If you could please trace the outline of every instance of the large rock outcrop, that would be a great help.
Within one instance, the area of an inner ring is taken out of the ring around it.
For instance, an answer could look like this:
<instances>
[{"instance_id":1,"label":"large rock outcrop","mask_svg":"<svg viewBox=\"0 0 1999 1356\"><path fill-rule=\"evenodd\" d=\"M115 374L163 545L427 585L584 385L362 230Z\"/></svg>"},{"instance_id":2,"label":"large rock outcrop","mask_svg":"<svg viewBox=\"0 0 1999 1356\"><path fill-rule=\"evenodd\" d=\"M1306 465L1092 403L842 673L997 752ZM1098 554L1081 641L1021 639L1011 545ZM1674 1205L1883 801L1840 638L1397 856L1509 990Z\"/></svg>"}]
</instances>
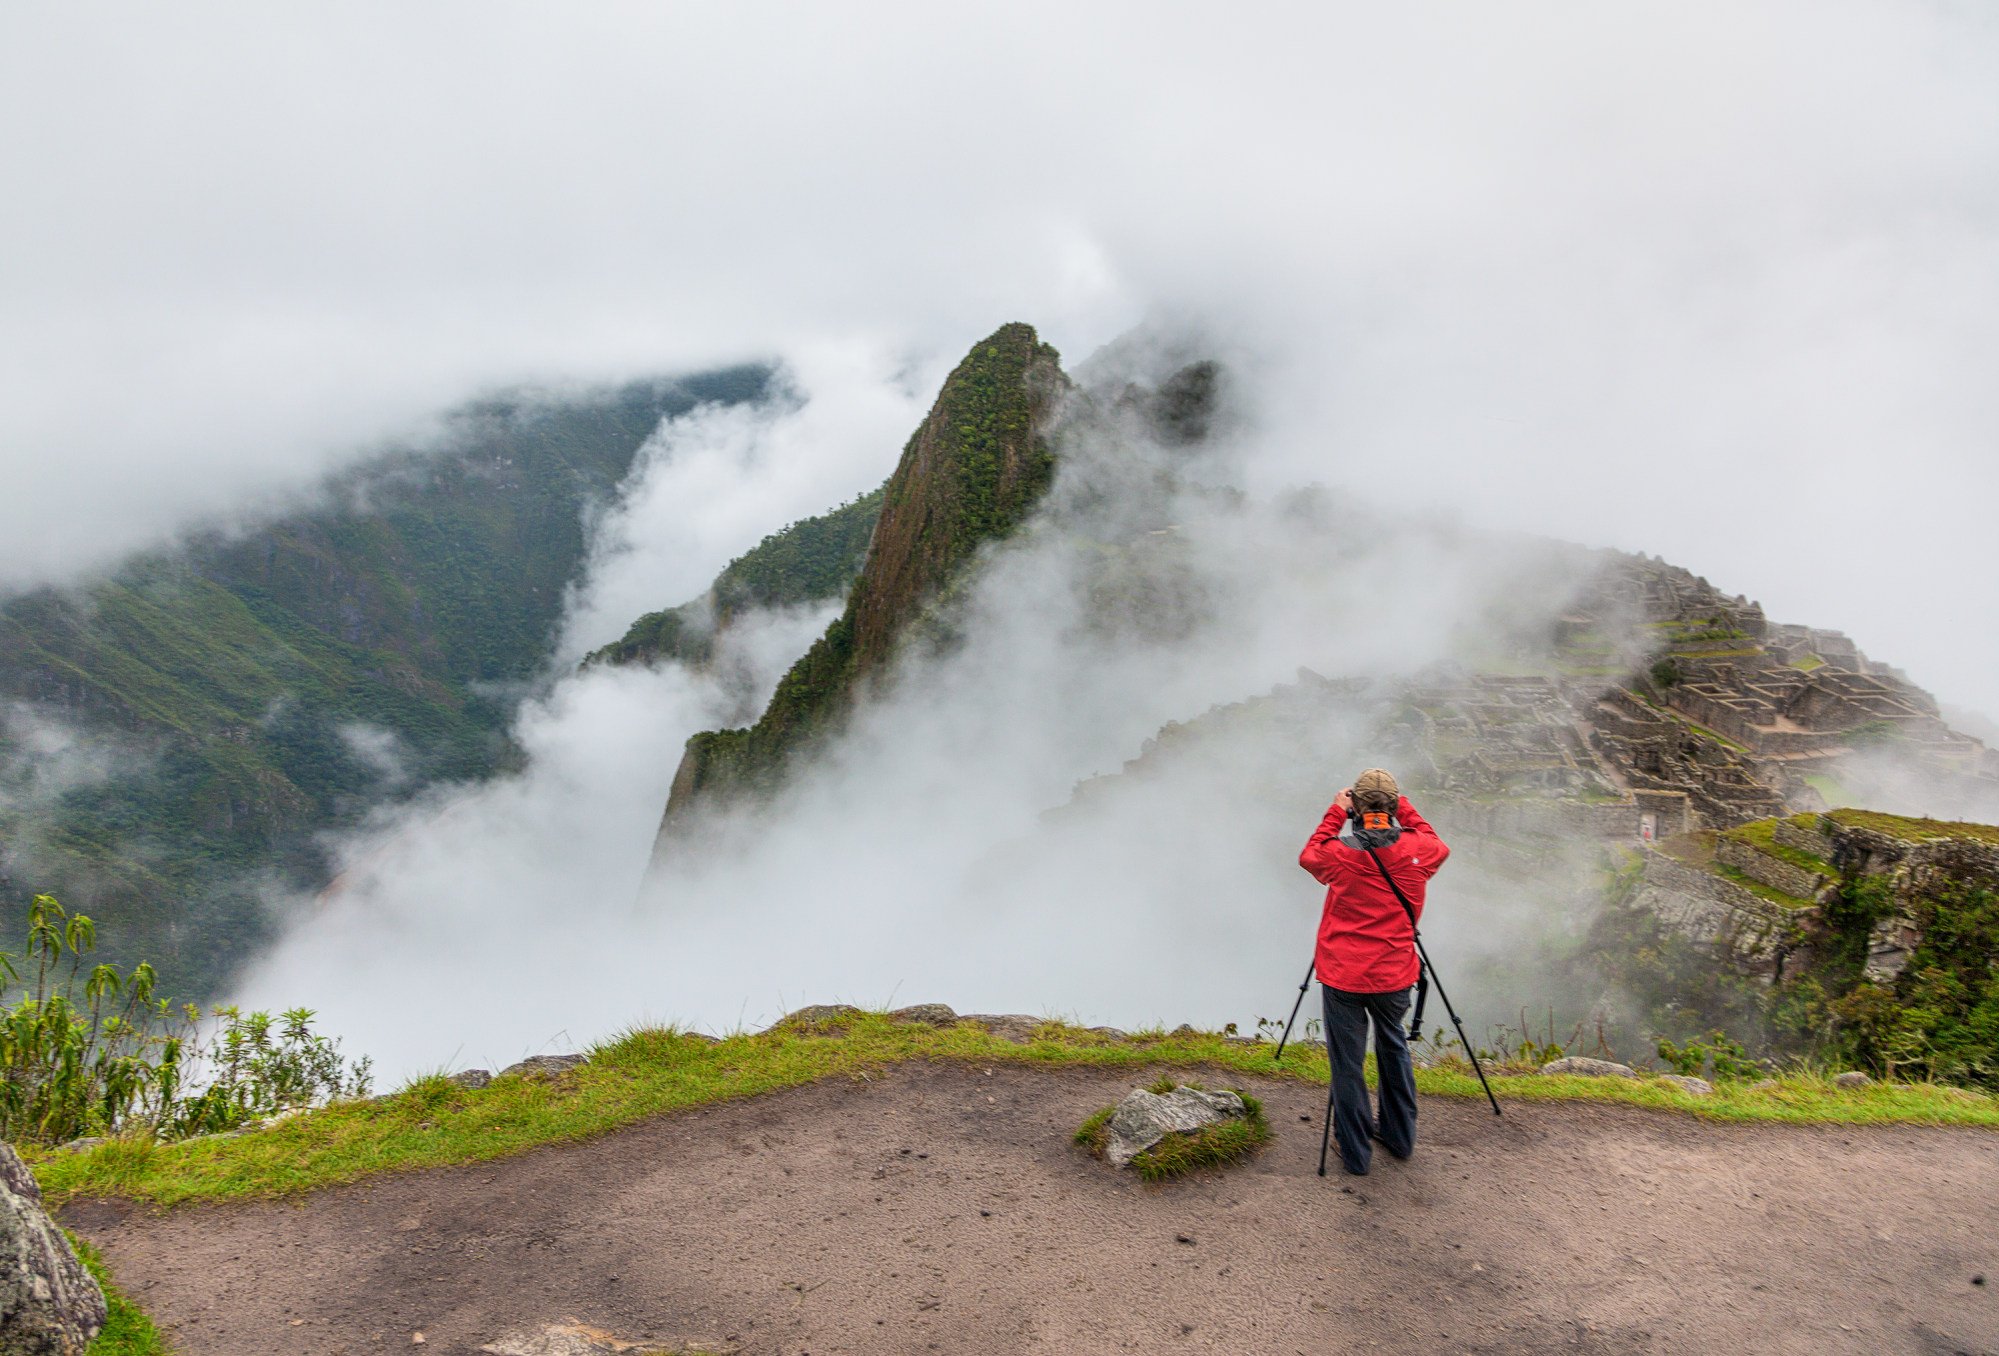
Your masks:
<instances>
[{"instance_id":1,"label":"large rock outcrop","mask_svg":"<svg viewBox=\"0 0 1999 1356\"><path fill-rule=\"evenodd\" d=\"M38 1183L10 1145L0 1143L0 1351L10 1356L82 1356L108 1316L103 1294L42 1206Z\"/></svg>"},{"instance_id":2,"label":"large rock outcrop","mask_svg":"<svg viewBox=\"0 0 1999 1356\"><path fill-rule=\"evenodd\" d=\"M1999 889L1999 828L1982 824L1938 822L1854 809L1748 823L1726 831L1690 834L1669 841L1647 859L1633 901L1684 938L1710 948L1742 971L1775 980L1813 966L1835 949L1853 952L1864 978L1877 982L1895 981L1924 937L1922 902L1961 891ZM1840 946L1841 907L1858 889L1870 890L1878 903L1862 934Z\"/></svg>"},{"instance_id":3,"label":"large rock outcrop","mask_svg":"<svg viewBox=\"0 0 1999 1356\"><path fill-rule=\"evenodd\" d=\"M784 677L759 721L746 728L706 732L690 738L672 784L653 858L656 866L697 809L775 788L796 752L835 727L849 709L858 686L883 669L907 628L960 576L982 546L1007 535L1025 519L1052 478L1054 460L1045 433L1067 384L1056 352L1028 324L1006 325L972 349L950 375L928 416L910 439L895 472L886 484L865 560L842 614Z\"/></svg>"}]
</instances>

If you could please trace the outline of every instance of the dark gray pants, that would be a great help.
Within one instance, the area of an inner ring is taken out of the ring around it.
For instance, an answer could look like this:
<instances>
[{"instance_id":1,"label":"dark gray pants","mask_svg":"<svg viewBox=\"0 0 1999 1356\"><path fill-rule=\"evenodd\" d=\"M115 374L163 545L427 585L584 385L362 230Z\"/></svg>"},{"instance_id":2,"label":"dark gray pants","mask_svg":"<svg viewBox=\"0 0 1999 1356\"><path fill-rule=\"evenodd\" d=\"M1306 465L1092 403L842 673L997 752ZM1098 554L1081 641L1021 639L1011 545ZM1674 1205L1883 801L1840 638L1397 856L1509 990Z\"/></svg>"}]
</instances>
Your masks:
<instances>
[{"instance_id":1,"label":"dark gray pants","mask_svg":"<svg viewBox=\"0 0 1999 1356\"><path fill-rule=\"evenodd\" d=\"M1407 1158L1413 1150L1417 1110L1411 1060L1403 1024L1411 1000L1407 990L1362 995L1322 985L1325 1032L1332 1071L1333 1129L1342 1161L1350 1174L1367 1174L1371 1161L1372 1139L1377 1133L1383 1143L1397 1158ZM1364 1076L1364 1059L1371 1024L1376 1055L1380 1107L1378 1119L1372 1110Z\"/></svg>"}]
</instances>

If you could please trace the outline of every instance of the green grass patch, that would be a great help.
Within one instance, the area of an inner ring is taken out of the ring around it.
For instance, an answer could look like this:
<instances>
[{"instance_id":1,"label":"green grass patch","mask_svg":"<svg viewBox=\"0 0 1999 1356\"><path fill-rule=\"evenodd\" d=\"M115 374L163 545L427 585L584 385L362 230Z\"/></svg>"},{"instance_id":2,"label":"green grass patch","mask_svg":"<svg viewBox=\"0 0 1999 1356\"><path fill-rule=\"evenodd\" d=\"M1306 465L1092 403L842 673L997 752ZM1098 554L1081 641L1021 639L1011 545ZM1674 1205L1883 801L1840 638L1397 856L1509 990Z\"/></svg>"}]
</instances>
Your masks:
<instances>
[{"instance_id":1,"label":"green grass patch","mask_svg":"<svg viewBox=\"0 0 1999 1356\"><path fill-rule=\"evenodd\" d=\"M1809 673L1825 666L1826 662L1823 658L1814 653L1809 653L1798 660L1792 662L1791 667L1802 672Z\"/></svg>"},{"instance_id":2,"label":"green grass patch","mask_svg":"<svg viewBox=\"0 0 1999 1356\"><path fill-rule=\"evenodd\" d=\"M1840 825L1871 830L1905 842L1920 843L1952 838L1966 839L1990 845L1999 845L1999 826L1978 823L1905 817L1867 810L1844 808L1829 811L1827 817Z\"/></svg>"},{"instance_id":3,"label":"green grass patch","mask_svg":"<svg viewBox=\"0 0 1999 1356\"><path fill-rule=\"evenodd\" d=\"M1733 739L1683 716L1678 716L1682 723L1697 733L1739 753L1747 754L1751 752L1748 747Z\"/></svg>"},{"instance_id":4,"label":"green grass patch","mask_svg":"<svg viewBox=\"0 0 1999 1356\"><path fill-rule=\"evenodd\" d=\"M1840 874L1824 857L1777 842L1775 838L1777 820L1767 819L1752 822L1723 831L1722 836L1748 845L1770 857L1809 872L1836 879ZM1816 815L1793 816L1792 823L1815 830Z\"/></svg>"},{"instance_id":5,"label":"green grass patch","mask_svg":"<svg viewBox=\"0 0 1999 1356\"><path fill-rule=\"evenodd\" d=\"M1683 864L1704 869L1710 868L1714 862L1716 833L1712 830L1696 830L1662 840L1655 846L1658 852Z\"/></svg>"},{"instance_id":6,"label":"green grass patch","mask_svg":"<svg viewBox=\"0 0 1999 1356\"><path fill-rule=\"evenodd\" d=\"M65 1230L66 1236L82 1262L104 1292L108 1312L106 1322L87 1350L87 1356L170 1356L171 1350L151 1320L117 1288L100 1254L92 1245Z\"/></svg>"},{"instance_id":7,"label":"green grass patch","mask_svg":"<svg viewBox=\"0 0 1999 1356\"><path fill-rule=\"evenodd\" d=\"M1788 910L1796 910L1815 907L1817 901L1788 894L1767 885L1751 877L1736 867L1717 861L1707 868L1724 879L1749 891L1759 898Z\"/></svg>"},{"instance_id":8,"label":"green grass patch","mask_svg":"<svg viewBox=\"0 0 1999 1356\"><path fill-rule=\"evenodd\" d=\"M1805 783L1818 793L1828 806L1835 807L1850 805L1856 798L1848 788L1836 778L1820 773L1808 773L1803 776Z\"/></svg>"},{"instance_id":9,"label":"green grass patch","mask_svg":"<svg viewBox=\"0 0 1999 1356\"><path fill-rule=\"evenodd\" d=\"M1297 1042L1278 1064L1270 1044L1237 1042L1215 1033L1142 1032L1119 1038L1048 1020L1019 1046L968 1022L946 1029L892 1022L883 1014L859 1012L830 1029L791 1026L714 1042L661 1029L640 1029L596 1049L592 1062L554 1079L505 1078L474 1091L431 1076L381 1098L333 1105L248 1135L164 1144L122 1138L83 1152L53 1155L24 1151L52 1203L80 1196L116 1196L168 1205L186 1201L269 1198L400 1171L493 1160L546 1144L583 1141L661 1113L747 1097L834 1077L861 1078L908 1060L1126 1069L1201 1068L1215 1075L1286 1078L1324 1086L1328 1072L1322 1045ZM1985 1097L1959 1098L1948 1089L1884 1084L1858 1095L1825 1088L1812 1097L1777 1100L1730 1090L1692 1108L1717 1119L1999 1126L1999 1103ZM1522 1076L1501 1082L1501 1097L1523 1100L1604 1100L1687 1110L1685 1097L1641 1082ZM1417 1072L1418 1089L1426 1094L1472 1098L1483 1096L1470 1070L1447 1059Z\"/></svg>"},{"instance_id":10,"label":"green grass patch","mask_svg":"<svg viewBox=\"0 0 1999 1356\"><path fill-rule=\"evenodd\" d=\"M1115 1110L1115 1105L1102 1108L1087 1118L1073 1135L1073 1142L1089 1151L1094 1156L1101 1157L1106 1149L1109 1137L1109 1122Z\"/></svg>"}]
</instances>

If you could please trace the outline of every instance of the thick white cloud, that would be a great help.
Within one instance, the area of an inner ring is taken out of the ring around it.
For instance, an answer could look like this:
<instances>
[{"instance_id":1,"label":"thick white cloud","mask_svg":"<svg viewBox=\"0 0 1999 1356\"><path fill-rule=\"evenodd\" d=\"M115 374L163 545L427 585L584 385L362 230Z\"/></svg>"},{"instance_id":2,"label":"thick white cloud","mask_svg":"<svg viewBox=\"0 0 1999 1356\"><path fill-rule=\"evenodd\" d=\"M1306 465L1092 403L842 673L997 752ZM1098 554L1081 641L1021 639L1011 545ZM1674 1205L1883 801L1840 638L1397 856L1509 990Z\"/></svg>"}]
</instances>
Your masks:
<instances>
[{"instance_id":1,"label":"thick white cloud","mask_svg":"<svg viewBox=\"0 0 1999 1356\"><path fill-rule=\"evenodd\" d=\"M202 515L227 514L294 489L331 461L473 389L507 380L595 378L843 344L892 351L923 374L1001 321L1026 318L1078 357L1142 316L1192 315L1260 356L1260 393L1294 459L1265 463L1273 478L1356 476L1375 499L1665 553L1797 620L1839 626L1956 702L1999 711L1999 639L1935 622L1929 602L1975 599L1992 566L1985 530L1999 398L1986 370L1999 342L1999 34L1977 7L1861 4L1110 6L463 5L10 7L0 25L0 475L0 580L62 577Z\"/></svg>"}]
</instances>

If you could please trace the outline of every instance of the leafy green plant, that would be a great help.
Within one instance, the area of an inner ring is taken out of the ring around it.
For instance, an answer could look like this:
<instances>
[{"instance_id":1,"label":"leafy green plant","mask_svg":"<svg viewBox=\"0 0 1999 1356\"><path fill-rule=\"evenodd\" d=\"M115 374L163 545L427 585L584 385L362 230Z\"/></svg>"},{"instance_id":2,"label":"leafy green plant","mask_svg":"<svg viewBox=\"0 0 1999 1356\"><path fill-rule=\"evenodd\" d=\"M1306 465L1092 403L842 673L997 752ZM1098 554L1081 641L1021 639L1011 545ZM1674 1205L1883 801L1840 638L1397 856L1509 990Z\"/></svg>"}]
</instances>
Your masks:
<instances>
[{"instance_id":1,"label":"leafy green plant","mask_svg":"<svg viewBox=\"0 0 1999 1356\"><path fill-rule=\"evenodd\" d=\"M368 1091L370 1066L365 1058L349 1066L334 1040L311 1032L311 1011L296 1008L275 1019L265 1013L218 1007L205 1028L199 1009L155 997L156 974L143 961L126 973L108 964L84 965L96 942L96 927L87 915L69 915L53 896L39 893L30 901L24 958L0 951L0 975L24 986L16 999L0 1011L0 1139L46 1144L141 1127L160 1137L175 1138L232 1129L264 1117Z\"/></svg>"},{"instance_id":2,"label":"leafy green plant","mask_svg":"<svg viewBox=\"0 0 1999 1356\"><path fill-rule=\"evenodd\" d=\"M1740 1078L1760 1075L1765 1067L1752 1057L1743 1045L1718 1030L1678 1043L1661 1037L1656 1046L1658 1057L1679 1075L1698 1076L1711 1072L1716 1078Z\"/></svg>"}]
</instances>

